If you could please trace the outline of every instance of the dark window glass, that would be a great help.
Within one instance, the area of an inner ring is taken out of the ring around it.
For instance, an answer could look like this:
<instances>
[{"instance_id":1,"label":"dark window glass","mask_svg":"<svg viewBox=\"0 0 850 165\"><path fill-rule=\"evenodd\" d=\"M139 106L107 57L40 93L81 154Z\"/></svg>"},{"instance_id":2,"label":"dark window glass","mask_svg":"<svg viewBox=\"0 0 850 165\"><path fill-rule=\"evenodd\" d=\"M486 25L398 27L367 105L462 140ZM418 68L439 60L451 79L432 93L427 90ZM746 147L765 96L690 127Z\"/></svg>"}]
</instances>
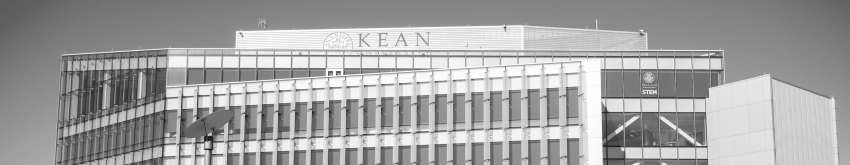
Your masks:
<instances>
[{"instance_id":1,"label":"dark window glass","mask_svg":"<svg viewBox=\"0 0 850 165\"><path fill-rule=\"evenodd\" d=\"M181 128L185 128L189 126L194 120L195 117L193 113L192 114L192 109L185 109L181 110ZM182 130L185 132L185 129Z\"/></svg>"},{"instance_id":2,"label":"dark window glass","mask_svg":"<svg viewBox=\"0 0 850 165\"><path fill-rule=\"evenodd\" d=\"M605 113L605 134L606 138L605 146L623 146L624 137L622 133L622 129L618 127L624 126L624 117L623 113Z\"/></svg>"},{"instance_id":3,"label":"dark window glass","mask_svg":"<svg viewBox=\"0 0 850 165\"><path fill-rule=\"evenodd\" d=\"M606 71L604 72L604 76L605 92L605 96L608 97L622 97L623 95L623 82L622 73L618 71Z\"/></svg>"},{"instance_id":4,"label":"dark window glass","mask_svg":"<svg viewBox=\"0 0 850 165\"><path fill-rule=\"evenodd\" d=\"M234 82L239 81L239 74L237 69L223 69L222 72L222 82Z\"/></svg>"},{"instance_id":5,"label":"dark window glass","mask_svg":"<svg viewBox=\"0 0 850 165\"><path fill-rule=\"evenodd\" d=\"M437 94L435 100L435 112L436 123L439 124L447 124L447 96L444 94Z\"/></svg>"},{"instance_id":6,"label":"dark window glass","mask_svg":"<svg viewBox=\"0 0 850 165\"><path fill-rule=\"evenodd\" d=\"M411 116L411 97L409 96L403 96L399 98L399 125L402 126L410 126Z\"/></svg>"},{"instance_id":7,"label":"dark window glass","mask_svg":"<svg viewBox=\"0 0 850 165\"><path fill-rule=\"evenodd\" d=\"M362 160L364 165L374 165L376 164L375 155L375 148L364 148L362 153L363 157Z\"/></svg>"},{"instance_id":8,"label":"dark window glass","mask_svg":"<svg viewBox=\"0 0 850 165\"><path fill-rule=\"evenodd\" d=\"M323 158L323 154L322 150L312 150L311 153L311 164L316 165L324 164L325 159Z\"/></svg>"},{"instance_id":9,"label":"dark window glass","mask_svg":"<svg viewBox=\"0 0 850 165\"><path fill-rule=\"evenodd\" d=\"M431 151L427 145L417 145L416 148L416 153L417 151L416 158L416 164L419 165L425 165L429 163L430 162L429 155Z\"/></svg>"},{"instance_id":10,"label":"dark window glass","mask_svg":"<svg viewBox=\"0 0 850 165\"><path fill-rule=\"evenodd\" d=\"M394 105L393 98L387 97L385 97L381 99L381 126L384 127L392 127L394 123L393 124Z\"/></svg>"},{"instance_id":11,"label":"dark window glass","mask_svg":"<svg viewBox=\"0 0 850 165\"><path fill-rule=\"evenodd\" d=\"M429 120L429 107L430 103L428 97L429 96L425 96L419 95L421 96L417 96L417 124L421 126L429 125L431 123Z\"/></svg>"},{"instance_id":12,"label":"dark window glass","mask_svg":"<svg viewBox=\"0 0 850 165\"><path fill-rule=\"evenodd\" d=\"M329 120L330 118L329 124L330 122L330 129L334 130L335 129L340 129L341 127L342 115L342 108L341 101L337 100L331 100L330 103Z\"/></svg>"},{"instance_id":13,"label":"dark window glass","mask_svg":"<svg viewBox=\"0 0 850 165\"><path fill-rule=\"evenodd\" d=\"M676 75L676 86L677 96L682 97L692 97L693 95L693 73L692 75L690 71L685 71L681 72L677 72Z\"/></svg>"},{"instance_id":14,"label":"dark window glass","mask_svg":"<svg viewBox=\"0 0 850 165\"><path fill-rule=\"evenodd\" d=\"M509 120L512 121L519 121L521 118L522 111L521 106L521 92L516 90L513 90L509 91Z\"/></svg>"},{"instance_id":15,"label":"dark window glass","mask_svg":"<svg viewBox=\"0 0 850 165\"><path fill-rule=\"evenodd\" d=\"M368 98L370 99L365 99L365 113L363 119L365 129L366 128L375 128L377 120L376 121L377 116L376 112L377 110L377 106L376 99L372 98Z\"/></svg>"},{"instance_id":16,"label":"dark window glass","mask_svg":"<svg viewBox=\"0 0 850 165\"><path fill-rule=\"evenodd\" d=\"M696 128L696 124L697 122L695 116L696 113L676 113L677 117L678 115L678 120L674 121L679 129L683 130L686 134L687 135L681 135L683 134L679 133L679 140L683 142L682 144L685 146L695 146L697 142Z\"/></svg>"},{"instance_id":17,"label":"dark window glass","mask_svg":"<svg viewBox=\"0 0 850 165\"><path fill-rule=\"evenodd\" d=\"M401 146L399 147L398 156L398 163L401 165L412 165L413 163L411 157L411 147L409 146Z\"/></svg>"},{"instance_id":18,"label":"dark window glass","mask_svg":"<svg viewBox=\"0 0 850 165\"><path fill-rule=\"evenodd\" d=\"M527 116L529 120L539 120L540 118L540 91L537 89L529 89L528 92L528 102L527 100L528 106L528 116Z\"/></svg>"},{"instance_id":19,"label":"dark window glass","mask_svg":"<svg viewBox=\"0 0 850 165\"><path fill-rule=\"evenodd\" d=\"M474 92L476 93L472 93L471 99L472 115L472 119L474 123L483 122L484 120L484 109L483 104L484 106L483 97L483 93L479 92Z\"/></svg>"},{"instance_id":20,"label":"dark window glass","mask_svg":"<svg viewBox=\"0 0 850 165\"><path fill-rule=\"evenodd\" d=\"M502 96L501 92L491 92L490 94L491 96L489 101L490 107L489 112L490 110L490 120L495 122L497 121L501 121L502 119Z\"/></svg>"},{"instance_id":21,"label":"dark window glass","mask_svg":"<svg viewBox=\"0 0 850 165\"><path fill-rule=\"evenodd\" d=\"M247 135L248 139L255 139L256 135L256 131L258 118L258 113L257 115L258 107L255 105L247 105L246 108L245 115L246 113L245 121L246 119L245 126L245 131Z\"/></svg>"},{"instance_id":22,"label":"dark window glass","mask_svg":"<svg viewBox=\"0 0 850 165\"><path fill-rule=\"evenodd\" d=\"M240 164L239 160L240 160L239 154L230 153L228 154L227 155L227 164L229 165L233 165Z\"/></svg>"},{"instance_id":23,"label":"dark window glass","mask_svg":"<svg viewBox=\"0 0 850 165\"><path fill-rule=\"evenodd\" d=\"M345 150L345 157L346 159L345 164L358 164L358 160L357 149L351 148L349 148Z\"/></svg>"},{"instance_id":24,"label":"dark window glass","mask_svg":"<svg viewBox=\"0 0 850 165\"><path fill-rule=\"evenodd\" d=\"M568 108L568 117L571 118L578 118L579 114L579 108L578 93L578 89L576 88L567 88L567 94L568 98L567 102Z\"/></svg>"},{"instance_id":25,"label":"dark window glass","mask_svg":"<svg viewBox=\"0 0 850 165\"><path fill-rule=\"evenodd\" d=\"M444 144L438 144L437 146L436 144L435 155L435 161L437 165L447 165L447 146Z\"/></svg>"},{"instance_id":26,"label":"dark window glass","mask_svg":"<svg viewBox=\"0 0 850 165\"><path fill-rule=\"evenodd\" d=\"M558 140L548 140L547 145L547 151L548 157L547 155L549 165L557 165L561 164L560 161L560 144Z\"/></svg>"},{"instance_id":27,"label":"dark window glass","mask_svg":"<svg viewBox=\"0 0 850 165\"><path fill-rule=\"evenodd\" d=\"M308 108L308 104L304 102L299 102L295 104L295 112L296 118L295 116L296 123L295 124L296 131L304 131L308 130L308 121L310 118L310 113Z\"/></svg>"},{"instance_id":28,"label":"dark window glass","mask_svg":"<svg viewBox=\"0 0 850 165\"><path fill-rule=\"evenodd\" d=\"M624 97L642 97L641 92L641 88L642 84L641 79L641 75L639 72L633 71L624 71L623 73Z\"/></svg>"},{"instance_id":29,"label":"dark window glass","mask_svg":"<svg viewBox=\"0 0 850 165\"><path fill-rule=\"evenodd\" d=\"M642 135L643 131L642 126L642 118L640 113L624 113L625 117L625 121L627 121L625 131L623 132L625 137L625 146L628 147L637 147L641 146ZM627 122L630 121L634 121L630 123Z\"/></svg>"},{"instance_id":30,"label":"dark window glass","mask_svg":"<svg viewBox=\"0 0 850 165\"><path fill-rule=\"evenodd\" d=\"M273 69L259 69L258 78L258 80L265 80L274 79L275 73Z\"/></svg>"},{"instance_id":31,"label":"dark window glass","mask_svg":"<svg viewBox=\"0 0 850 165\"><path fill-rule=\"evenodd\" d=\"M360 110L360 106L358 100L352 100L354 99L350 100L347 100L346 111L346 125L348 129L353 129L358 127L358 121L360 121L359 113L358 113Z\"/></svg>"},{"instance_id":32,"label":"dark window glass","mask_svg":"<svg viewBox=\"0 0 850 165\"><path fill-rule=\"evenodd\" d=\"M173 69L168 69L167 76L166 84L169 85L185 85L186 83L186 78L185 73L186 75L186 69L176 68L171 68ZM117 89L121 89L123 88L119 88ZM86 88L81 88L84 89Z\"/></svg>"},{"instance_id":33,"label":"dark window glass","mask_svg":"<svg viewBox=\"0 0 850 165\"><path fill-rule=\"evenodd\" d=\"M274 156L272 152L261 152L260 155L260 165L273 165L273 156Z\"/></svg>"},{"instance_id":34,"label":"dark window glass","mask_svg":"<svg viewBox=\"0 0 850 165\"><path fill-rule=\"evenodd\" d=\"M312 120L312 126L313 130L323 130L324 128L324 114L326 110L325 109L324 102L320 101L315 101L314 103L313 101L312 112L312 116L311 114Z\"/></svg>"},{"instance_id":35,"label":"dark window glass","mask_svg":"<svg viewBox=\"0 0 850 165\"><path fill-rule=\"evenodd\" d=\"M709 73L701 72L699 72L694 74L694 97L708 97L708 89L710 86L711 81L709 77Z\"/></svg>"},{"instance_id":36,"label":"dark window glass","mask_svg":"<svg viewBox=\"0 0 850 165\"><path fill-rule=\"evenodd\" d=\"M510 149L508 160L509 158L509 164L514 165L521 164L522 157L521 152L522 151L521 144L520 142L512 141L513 142L509 142L509 151Z\"/></svg>"},{"instance_id":37,"label":"dark window glass","mask_svg":"<svg viewBox=\"0 0 850 165\"><path fill-rule=\"evenodd\" d=\"M541 158L540 141L536 140L532 140L528 141L528 160L529 164L533 164L537 165L541 164Z\"/></svg>"},{"instance_id":38,"label":"dark window glass","mask_svg":"<svg viewBox=\"0 0 850 165\"><path fill-rule=\"evenodd\" d=\"M264 104L262 108L262 133L271 133L273 132L274 122L274 115L275 117L274 110L274 105L270 104Z\"/></svg>"},{"instance_id":39,"label":"dark window glass","mask_svg":"<svg viewBox=\"0 0 850 165\"><path fill-rule=\"evenodd\" d=\"M306 69L293 69L292 74L292 78L307 77L309 76L308 70Z\"/></svg>"},{"instance_id":40,"label":"dark window glass","mask_svg":"<svg viewBox=\"0 0 850 165\"><path fill-rule=\"evenodd\" d=\"M311 73L309 73L310 75L308 76L313 77L326 76L325 69L323 68L318 69L316 68L311 68L309 72Z\"/></svg>"},{"instance_id":41,"label":"dark window glass","mask_svg":"<svg viewBox=\"0 0 850 165\"><path fill-rule=\"evenodd\" d=\"M643 126L643 146L650 147L655 147L660 146L660 142L658 138L660 134L659 129L661 129L659 124L661 124L659 118L658 119L659 113L643 113L641 118Z\"/></svg>"},{"instance_id":42,"label":"dark window glass","mask_svg":"<svg viewBox=\"0 0 850 165\"><path fill-rule=\"evenodd\" d=\"M393 151L392 147L381 147L381 155L380 153L381 160L379 163L379 164L384 165L393 165Z\"/></svg>"},{"instance_id":43,"label":"dark window glass","mask_svg":"<svg viewBox=\"0 0 850 165\"><path fill-rule=\"evenodd\" d=\"M453 151L453 163L456 164L465 164L466 162L465 154L466 154L465 148L465 144L461 144L454 144Z\"/></svg>"},{"instance_id":44,"label":"dark window glass","mask_svg":"<svg viewBox=\"0 0 850 165\"><path fill-rule=\"evenodd\" d=\"M165 118L166 118L165 122L166 121L165 125L166 135L169 135L169 137L174 136L176 136L177 126L179 120L177 117L177 112L175 111L166 111Z\"/></svg>"},{"instance_id":45,"label":"dark window glass","mask_svg":"<svg viewBox=\"0 0 850 165\"><path fill-rule=\"evenodd\" d=\"M197 84L204 83L204 69L200 68L190 68L188 69L187 78L188 76L187 84Z\"/></svg>"},{"instance_id":46,"label":"dark window glass","mask_svg":"<svg viewBox=\"0 0 850 165\"><path fill-rule=\"evenodd\" d=\"M340 149L331 149L329 150L328 151L328 155L327 162L328 160L328 165L342 165L341 160L342 157L341 156Z\"/></svg>"},{"instance_id":47,"label":"dark window glass","mask_svg":"<svg viewBox=\"0 0 850 165\"><path fill-rule=\"evenodd\" d=\"M277 165L288 165L289 163L289 152L278 152L278 154Z\"/></svg>"},{"instance_id":48,"label":"dark window glass","mask_svg":"<svg viewBox=\"0 0 850 165\"><path fill-rule=\"evenodd\" d=\"M579 153L579 141L576 139L571 139L569 140L568 141L568 151L567 149L568 157L568 164L579 164L579 162L580 158L578 157Z\"/></svg>"},{"instance_id":49,"label":"dark window glass","mask_svg":"<svg viewBox=\"0 0 850 165\"><path fill-rule=\"evenodd\" d=\"M242 110L240 106L231 106L229 110L233 111L234 116L232 120L228 124L231 131L230 132L231 137L235 137L230 139L231 140L239 140L239 136L236 136L241 133L242 125L242 121L243 117Z\"/></svg>"},{"instance_id":50,"label":"dark window glass","mask_svg":"<svg viewBox=\"0 0 850 165\"><path fill-rule=\"evenodd\" d=\"M486 143L472 143L471 153L472 157L471 156L471 161L473 165L483 165L484 163L484 144Z\"/></svg>"},{"instance_id":51,"label":"dark window glass","mask_svg":"<svg viewBox=\"0 0 850 165\"><path fill-rule=\"evenodd\" d=\"M502 142L492 142L491 144L490 142L491 148L490 156L491 158L491 164L502 164L504 161L504 159L502 155L502 150L503 150L502 146Z\"/></svg>"},{"instance_id":52,"label":"dark window glass","mask_svg":"<svg viewBox=\"0 0 850 165\"><path fill-rule=\"evenodd\" d=\"M362 70L362 74L377 73L379 72L379 69L371 68L363 68Z\"/></svg>"},{"instance_id":53,"label":"dark window glass","mask_svg":"<svg viewBox=\"0 0 850 165\"><path fill-rule=\"evenodd\" d=\"M465 123L465 104L466 102L464 94L454 94L453 101L453 119L455 124L461 124Z\"/></svg>"},{"instance_id":54,"label":"dark window glass","mask_svg":"<svg viewBox=\"0 0 850 165\"><path fill-rule=\"evenodd\" d=\"M254 153L245 153L244 156L243 162L244 164L242 165L256 165L256 154Z\"/></svg>"},{"instance_id":55,"label":"dark window glass","mask_svg":"<svg viewBox=\"0 0 850 165\"><path fill-rule=\"evenodd\" d=\"M244 68L240 70L240 81L250 81L257 80L257 69L244 69Z\"/></svg>"},{"instance_id":56,"label":"dark window glass","mask_svg":"<svg viewBox=\"0 0 850 165\"><path fill-rule=\"evenodd\" d=\"M659 142L661 146L687 146L684 138L680 138L679 132L672 128L680 126L676 123L679 121L678 118L677 113L660 113L659 118L662 122L660 124L660 129Z\"/></svg>"},{"instance_id":57,"label":"dark window glass","mask_svg":"<svg viewBox=\"0 0 850 165\"><path fill-rule=\"evenodd\" d=\"M307 162L306 151L295 151L294 154L294 164L298 165L302 165L307 164Z\"/></svg>"},{"instance_id":58,"label":"dark window glass","mask_svg":"<svg viewBox=\"0 0 850 165\"><path fill-rule=\"evenodd\" d=\"M695 131L694 133L696 137L697 142L701 143L702 145L706 145L706 114L704 113L694 113L695 117L694 116Z\"/></svg>"},{"instance_id":59,"label":"dark window glass","mask_svg":"<svg viewBox=\"0 0 850 165\"><path fill-rule=\"evenodd\" d=\"M291 111L291 104L286 103L282 103L280 104L279 105L279 113L278 124L279 128L278 128L280 132L289 132L291 128L290 121L291 121L290 117Z\"/></svg>"},{"instance_id":60,"label":"dark window glass","mask_svg":"<svg viewBox=\"0 0 850 165\"><path fill-rule=\"evenodd\" d=\"M275 69L275 78L277 79L288 78L292 78L292 74L290 69L284 68L277 68L279 69Z\"/></svg>"},{"instance_id":61,"label":"dark window glass","mask_svg":"<svg viewBox=\"0 0 850 165\"><path fill-rule=\"evenodd\" d=\"M546 97L547 101L547 105L546 111L548 120L549 119L558 119L559 113L559 102L560 104L559 97L559 92L557 88L548 88L547 91ZM555 122L551 122L550 124L556 124Z\"/></svg>"},{"instance_id":62,"label":"dark window glass","mask_svg":"<svg viewBox=\"0 0 850 165\"><path fill-rule=\"evenodd\" d=\"M658 82L660 90L660 96L663 97L676 97L676 85L675 80L676 80L674 72L664 71L659 74L657 82Z\"/></svg>"},{"instance_id":63,"label":"dark window glass","mask_svg":"<svg viewBox=\"0 0 850 165\"><path fill-rule=\"evenodd\" d=\"M348 68L344 69L344 74L347 75L356 74L360 74L361 72L359 68Z\"/></svg>"}]
</instances>

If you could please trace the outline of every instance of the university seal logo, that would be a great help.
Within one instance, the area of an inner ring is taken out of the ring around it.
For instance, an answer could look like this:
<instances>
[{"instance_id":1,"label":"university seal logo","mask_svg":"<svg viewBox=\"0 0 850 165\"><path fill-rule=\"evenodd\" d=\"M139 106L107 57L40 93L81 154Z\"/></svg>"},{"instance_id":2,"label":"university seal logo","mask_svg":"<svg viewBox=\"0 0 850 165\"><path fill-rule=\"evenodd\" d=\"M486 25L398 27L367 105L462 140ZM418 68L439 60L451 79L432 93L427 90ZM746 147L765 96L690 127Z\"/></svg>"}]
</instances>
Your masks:
<instances>
[{"instance_id":1,"label":"university seal logo","mask_svg":"<svg viewBox=\"0 0 850 165\"><path fill-rule=\"evenodd\" d=\"M352 49L354 45L353 42L352 38L347 34L343 32L335 32L326 36L326 37L323 42L323 49Z\"/></svg>"},{"instance_id":2,"label":"university seal logo","mask_svg":"<svg viewBox=\"0 0 850 165\"><path fill-rule=\"evenodd\" d=\"M642 79L643 83L648 84L653 84L655 82L656 78L654 74L655 73L649 72L644 72L642 76Z\"/></svg>"}]
</instances>

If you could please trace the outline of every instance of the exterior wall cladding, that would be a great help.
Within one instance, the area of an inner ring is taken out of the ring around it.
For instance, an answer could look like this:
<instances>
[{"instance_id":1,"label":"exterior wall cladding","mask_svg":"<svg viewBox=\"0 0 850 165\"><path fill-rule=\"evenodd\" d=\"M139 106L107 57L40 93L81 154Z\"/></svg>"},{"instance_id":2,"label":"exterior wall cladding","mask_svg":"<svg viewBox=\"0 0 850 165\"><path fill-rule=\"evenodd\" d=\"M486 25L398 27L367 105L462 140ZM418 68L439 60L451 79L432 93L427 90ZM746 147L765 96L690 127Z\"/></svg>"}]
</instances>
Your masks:
<instances>
[{"instance_id":1,"label":"exterior wall cladding","mask_svg":"<svg viewBox=\"0 0 850 165\"><path fill-rule=\"evenodd\" d=\"M191 122L213 111L228 110L238 112L230 124L216 133L213 159L216 164L615 164L707 164L705 121L707 89L723 82L723 51L708 50L438 50L435 32L431 33L432 48L365 50L232 48L216 49L179 48L72 54L63 55L62 83L57 138L57 164L202 164L205 152L199 139L180 138L181 130ZM341 48L337 39L315 43ZM562 40L576 46L590 41ZM631 47L637 42L623 42Z\"/></svg>"}]
</instances>

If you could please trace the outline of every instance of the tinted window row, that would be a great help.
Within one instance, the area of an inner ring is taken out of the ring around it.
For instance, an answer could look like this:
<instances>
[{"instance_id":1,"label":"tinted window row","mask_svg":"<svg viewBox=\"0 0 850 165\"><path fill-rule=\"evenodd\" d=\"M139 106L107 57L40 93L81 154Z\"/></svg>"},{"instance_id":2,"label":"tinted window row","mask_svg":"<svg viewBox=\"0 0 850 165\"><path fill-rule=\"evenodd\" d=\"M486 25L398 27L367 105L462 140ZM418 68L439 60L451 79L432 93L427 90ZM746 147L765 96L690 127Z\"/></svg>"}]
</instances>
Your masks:
<instances>
[{"instance_id":1,"label":"tinted window row","mask_svg":"<svg viewBox=\"0 0 850 165\"><path fill-rule=\"evenodd\" d=\"M157 113L150 115L137 118L127 121L96 129L60 139L60 145L63 148L58 152L62 152L61 157L56 158L60 161L76 163L90 161L117 155L128 152L163 144L163 139L164 127L169 124L176 124L176 122L166 122L164 113Z\"/></svg>"},{"instance_id":2,"label":"tinted window row","mask_svg":"<svg viewBox=\"0 0 850 165\"><path fill-rule=\"evenodd\" d=\"M241 131L245 131L247 140L252 140L260 138L267 139L272 138L275 126L284 138L294 132L296 137L309 136L340 135L342 130L357 134L357 128L378 129L393 129L397 126L404 131L430 129L434 123L437 131L476 129L486 128L487 124L492 127L520 127L522 112L522 96L520 90L512 90L505 93L507 102L502 102L503 92L490 92L491 101L485 100L483 92L473 92L468 98L462 93L454 94L450 97L445 94L430 96L422 95L413 97L403 96L396 99L389 97L379 98L367 98L362 101L355 99L345 100L345 107L342 100L330 100L326 106L324 101L288 103L281 103L277 105L280 113L275 112L275 104L265 104L261 106L253 105L228 107L237 115L229 124L230 140L237 140L241 138ZM557 88L544 89L545 94L536 89L528 90L528 97L526 114L529 126L559 125L561 112L574 122L578 116L578 93L576 88L565 88L566 99L565 107L560 107L562 102ZM192 122L192 118L200 117L209 113L209 108L198 108L198 114L193 114L194 109L184 109L180 111L181 115L182 126L185 127ZM168 119L176 119L178 111L168 111ZM168 132L174 133L177 129L169 125ZM491 123L485 123L485 115L489 115ZM225 110L225 107L215 107L214 111ZM543 100L549 102L544 106L540 105ZM275 125L275 116L278 116L277 126ZM469 102L469 113L465 104ZM471 127L466 124L470 121Z\"/></svg>"},{"instance_id":3,"label":"tinted window row","mask_svg":"<svg viewBox=\"0 0 850 165\"><path fill-rule=\"evenodd\" d=\"M425 164L445 165L470 163L475 164L485 164L486 160L494 164L521 164L523 159L527 159L529 164L543 164L544 159L549 165L572 164L579 164L578 151L579 145L577 140L568 140L566 151L562 151L560 140L530 140L526 149L527 157L521 157L523 148L520 142L516 141L509 142L506 147L502 142L484 143L471 143L471 145L457 144L437 144L433 149L426 145L410 146L400 146L395 150L391 147L367 147L362 149L362 153L358 154L358 149L353 148L343 149L328 149L326 155L324 150L269 152L259 152L260 159L257 163L257 153L246 153L240 160L240 154L234 153L228 154L227 164L260 165L271 165L275 163L273 157L277 156L277 165L302 164L322 164L335 165L348 164L379 165L402 165ZM485 145L489 145L489 159L485 159ZM548 156L543 155L542 150L545 146ZM508 155L503 155L503 151L507 151ZM564 153L566 157L559 156ZM471 156L467 158L467 152ZM415 151L415 156L411 153Z\"/></svg>"},{"instance_id":4,"label":"tinted window row","mask_svg":"<svg viewBox=\"0 0 850 165\"><path fill-rule=\"evenodd\" d=\"M674 97L695 98L704 98L708 96L708 88L717 86L721 80L721 74L717 71L699 71L681 70L677 71L669 70L605 70L602 77L603 89L603 97L629 98L650 97L654 97L669 98Z\"/></svg>"},{"instance_id":5,"label":"tinted window row","mask_svg":"<svg viewBox=\"0 0 850 165\"><path fill-rule=\"evenodd\" d=\"M190 68L186 69L180 68L169 69L168 78L168 85L178 85L231 82L246 81L263 80L308 77L328 76L328 71L324 68L237 68ZM342 73L347 74L362 74L386 72L418 70L416 69L373 68L345 68Z\"/></svg>"},{"instance_id":6,"label":"tinted window row","mask_svg":"<svg viewBox=\"0 0 850 165\"><path fill-rule=\"evenodd\" d=\"M605 120L604 124L605 134L605 146L618 147L674 147L683 146L690 147L706 145L706 120L705 113L605 113Z\"/></svg>"}]
</instances>

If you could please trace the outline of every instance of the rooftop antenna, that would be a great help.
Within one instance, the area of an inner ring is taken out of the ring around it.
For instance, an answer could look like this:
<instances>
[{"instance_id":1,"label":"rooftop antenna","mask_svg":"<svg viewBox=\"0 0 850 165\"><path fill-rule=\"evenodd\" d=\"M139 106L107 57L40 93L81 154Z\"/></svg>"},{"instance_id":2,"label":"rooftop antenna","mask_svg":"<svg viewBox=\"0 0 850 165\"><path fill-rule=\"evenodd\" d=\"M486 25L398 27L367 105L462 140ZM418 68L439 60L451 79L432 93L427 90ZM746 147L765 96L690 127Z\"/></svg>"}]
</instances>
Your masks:
<instances>
[{"instance_id":1,"label":"rooftop antenna","mask_svg":"<svg viewBox=\"0 0 850 165\"><path fill-rule=\"evenodd\" d=\"M258 18L258 23L257 25L259 29L266 29L268 26L267 20L265 18L261 17Z\"/></svg>"},{"instance_id":2,"label":"rooftop antenna","mask_svg":"<svg viewBox=\"0 0 850 165\"><path fill-rule=\"evenodd\" d=\"M595 19L595 29L598 30L599 30L598 21L598 19Z\"/></svg>"},{"instance_id":3,"label":"rooftop antenna","mask_svg":"<svg viewBox=\"0 0 850 165\"><path fill-rule=\"evenodd\" d=\"M188 126L186 128L181 136L185 137L194 138L203 137L204 143L204 149L207 152L205 157L207 165L212 165L213 140L214 140L213 135L215 133L215 129L222 126L230 121L234 117L233 111L229 110L224 110L220 111L217 111L203 117L192 123Z\"/></svg>"}]
</instances>

